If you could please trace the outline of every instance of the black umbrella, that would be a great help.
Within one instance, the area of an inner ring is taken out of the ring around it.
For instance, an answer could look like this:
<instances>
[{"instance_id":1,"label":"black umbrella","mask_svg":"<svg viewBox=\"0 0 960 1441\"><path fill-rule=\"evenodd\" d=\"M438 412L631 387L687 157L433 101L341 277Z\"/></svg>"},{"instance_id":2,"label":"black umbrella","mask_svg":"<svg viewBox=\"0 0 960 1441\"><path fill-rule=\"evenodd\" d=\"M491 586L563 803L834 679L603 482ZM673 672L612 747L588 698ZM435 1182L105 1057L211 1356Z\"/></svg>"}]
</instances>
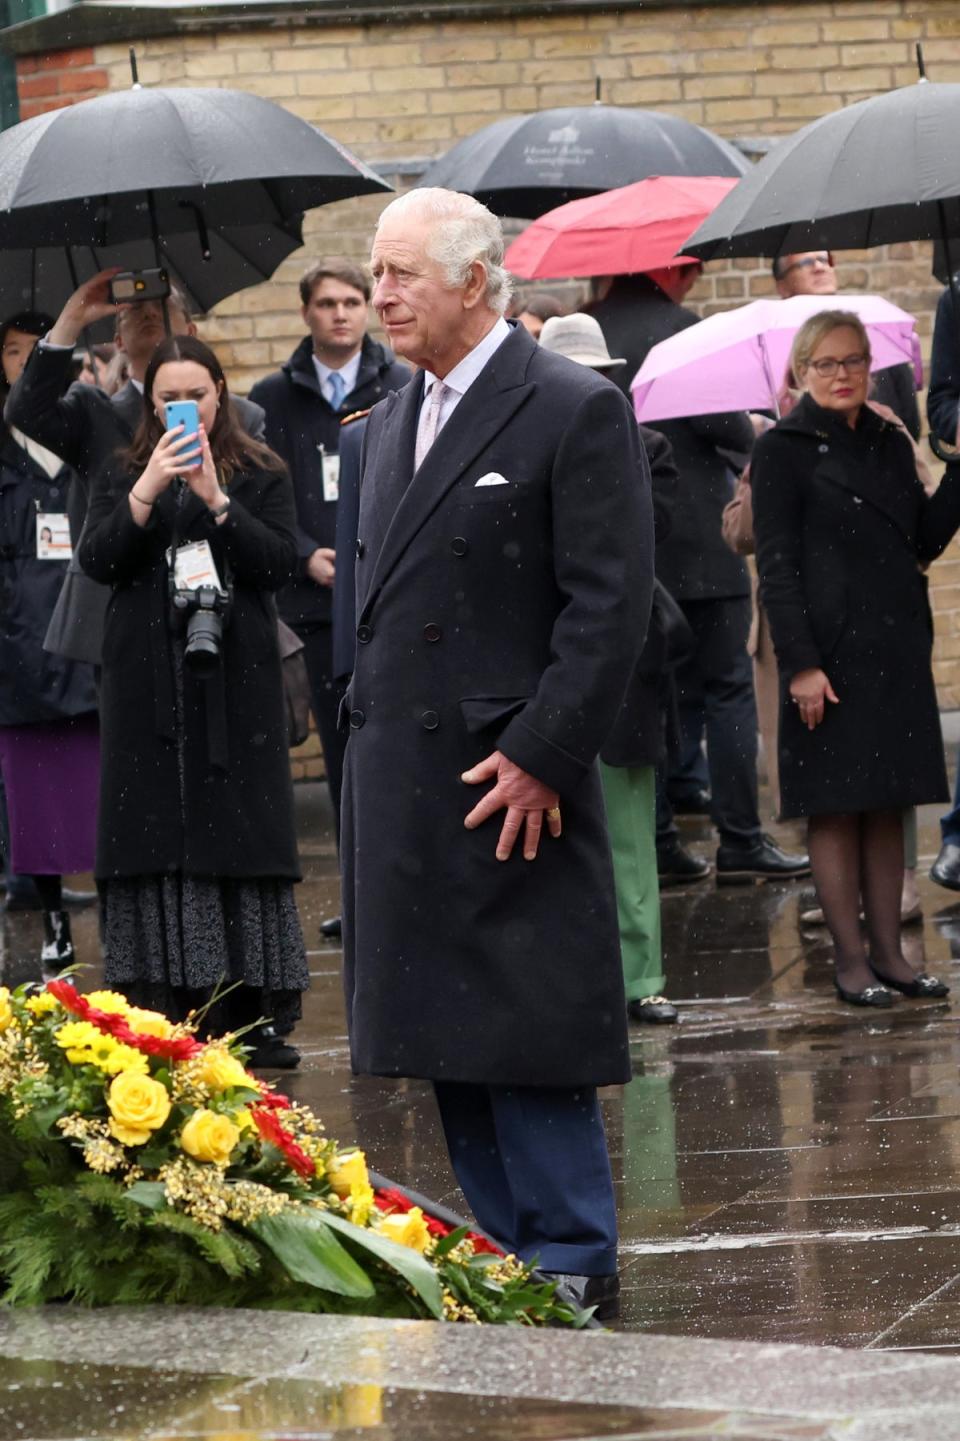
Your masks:
<instances>
[{"instance_id":1,"label":"black umbrella","mask_svg":"<svg viewBox=\"0 0 960 1441\"><path fill-rule=\"evenodd\" d=\"M472 195L500 215L533 219L561 204L659 175L742 176L750 166L743 156L727 142L684 119L657 112L598 104L550 110L499 120L459 142L427 170L419 185L440 186Z\"/></svg>"},{"instance_id":2,"label":"black umbrella","mask_svg":"<svg viewBox=\"0 0 960 1441\"><path fill-rule=\"evenodd\" d=\"M231 226L286 225L308 209L352 196L391 190L390 186L338 143L273 102L245 92L222 89L145 89L136 85L30 119L0 134L0 248L91 247L100 252L139 239L191 234L201 252L207 249L211 233Z\"/></svg>"},{"instance_id":3,"label":"black umbrella","mask_svg":"<svg viewBox=\"0 0 960 1441\"><path fill-rule=\"evenodd\" d=\"M906 240L946 238L960 236L960 148L953 141L960 132L960 84L920 82L859 102L817 120L780 142L731 192L683 246L683 252L707 260L719 257L790 254L818 248L859 249Z\"/></svg>"}]
</instances>

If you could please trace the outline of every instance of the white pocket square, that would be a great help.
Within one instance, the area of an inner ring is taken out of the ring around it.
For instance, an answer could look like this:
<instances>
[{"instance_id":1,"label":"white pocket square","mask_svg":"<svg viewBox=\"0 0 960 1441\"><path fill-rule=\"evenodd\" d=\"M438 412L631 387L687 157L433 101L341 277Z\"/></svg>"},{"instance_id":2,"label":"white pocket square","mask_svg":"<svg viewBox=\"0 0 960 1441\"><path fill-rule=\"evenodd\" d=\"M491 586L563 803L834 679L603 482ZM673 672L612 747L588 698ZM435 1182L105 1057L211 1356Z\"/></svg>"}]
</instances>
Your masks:
<instances>
[{"instance_id":1,"label":"white pocket square","mask_svg":"<svg viewBox=\"0 0 960 1441\"><path fill-rule=\"evenodd\" d=\"M490 486L494 486L505 485L509 483L503 475L495 472L490 472L481 477L475 484L475 488Z\"/></svg>"}]
</instances>

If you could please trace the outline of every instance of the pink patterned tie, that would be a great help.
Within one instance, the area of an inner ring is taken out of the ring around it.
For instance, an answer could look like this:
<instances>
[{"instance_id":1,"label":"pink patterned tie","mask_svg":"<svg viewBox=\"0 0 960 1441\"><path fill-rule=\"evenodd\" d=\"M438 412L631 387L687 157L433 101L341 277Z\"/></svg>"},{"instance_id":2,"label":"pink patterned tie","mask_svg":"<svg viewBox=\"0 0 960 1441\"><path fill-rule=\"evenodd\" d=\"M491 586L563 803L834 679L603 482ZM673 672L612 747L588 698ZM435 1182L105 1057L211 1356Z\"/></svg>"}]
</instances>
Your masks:
<instances>
[{"instance_id":1,"label":"pink patterned tie","mask_svg":"<svg viewBox=\"0 0 960 1441\"><path fill-rule=\"evenodd\" d=\"M418 428L415 449L415 469L419 469L439 433L442 408L445 400L452 391L441 381L435 380L428 398L426 412Z\"/></svg>"}]
</instances>

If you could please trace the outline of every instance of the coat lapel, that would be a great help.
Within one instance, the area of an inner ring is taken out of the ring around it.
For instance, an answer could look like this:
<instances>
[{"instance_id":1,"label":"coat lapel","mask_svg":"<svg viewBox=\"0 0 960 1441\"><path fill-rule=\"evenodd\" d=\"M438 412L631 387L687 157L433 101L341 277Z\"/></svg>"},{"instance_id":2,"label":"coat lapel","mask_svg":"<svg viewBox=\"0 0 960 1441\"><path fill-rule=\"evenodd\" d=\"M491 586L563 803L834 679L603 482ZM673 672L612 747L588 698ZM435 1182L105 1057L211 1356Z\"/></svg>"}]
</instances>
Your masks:
<instances>
[{"instance_id":1,"label":"coat lapel","mask_svg":"<svg viewBox=\"0 0 960 1441\"><path fill-rule=\"evenodd\" d=\"M130 380L110 400L115 413L131 439L142 417L144 406L143 397Z\"/></svg>"},{"instance_id":2,"label":"coat lapel","mask_svg":"<svg viewBox=\"0 0 960 1441\"><path fill-rule=\"evenodd\" d=\"M360 618L366 620L385 581L423 525L473 461L489 446L535 389L523 379L536 345L523 330L515 329L493 356L456 407L455 414L444 426L420 468L412 476L414 447L423 383L421 378L404 389L391 417L384 424L375 462L375 485L380 492L380 475L385 469L391 478L381 492L391 505L391 518L375 562ZM402 488L399 481L405 475L408 482Z\"/></svg>"}]
</instances>

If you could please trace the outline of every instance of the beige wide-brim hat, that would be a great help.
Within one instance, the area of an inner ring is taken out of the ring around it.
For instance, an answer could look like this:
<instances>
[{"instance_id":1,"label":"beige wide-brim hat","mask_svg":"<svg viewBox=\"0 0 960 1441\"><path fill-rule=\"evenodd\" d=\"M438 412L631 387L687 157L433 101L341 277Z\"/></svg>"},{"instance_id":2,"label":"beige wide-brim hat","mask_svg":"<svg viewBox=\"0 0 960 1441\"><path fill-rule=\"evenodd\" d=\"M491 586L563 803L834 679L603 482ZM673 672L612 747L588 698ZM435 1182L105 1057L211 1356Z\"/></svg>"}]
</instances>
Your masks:
<instances>
[{"instance_id":1,"label":"beige wide-brim hat","mask_svg":"<svg viewBox=\"0 0 960 1441\"><path fill-rule=\"evenodd\" d=\"M567 316L552 317L544 323L539 339L540 345L545 349L564 356L579 364L599 369L612 369L626 364L625 358L611 357L599 323L590 315L578 313Z\"/></svg>"}]
</instances>

